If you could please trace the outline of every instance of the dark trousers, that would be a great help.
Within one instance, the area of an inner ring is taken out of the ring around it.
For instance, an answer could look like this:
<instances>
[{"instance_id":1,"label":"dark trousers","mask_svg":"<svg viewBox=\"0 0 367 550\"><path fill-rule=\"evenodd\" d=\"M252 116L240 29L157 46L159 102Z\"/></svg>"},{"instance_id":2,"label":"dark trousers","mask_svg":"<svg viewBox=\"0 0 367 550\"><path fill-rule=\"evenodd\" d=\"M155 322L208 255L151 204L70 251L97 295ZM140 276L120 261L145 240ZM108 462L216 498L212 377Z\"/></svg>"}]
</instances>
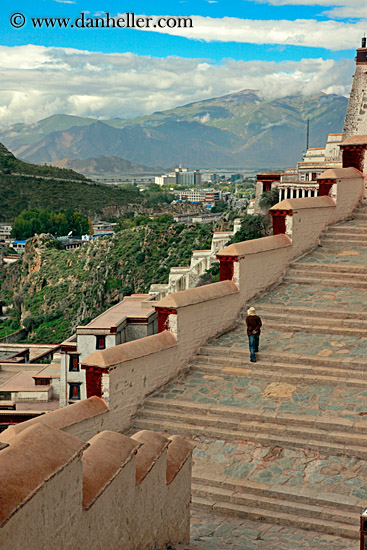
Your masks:
<instances>
[{"instance_id":1,"label":"dark trousers","mask_svg":"<svg viewBox=\"0 0 367 550\"><path fill-rule=\"evenodd\" d=\"M254 334L248 335L249 341L250 358L252 361L256 361L255 353L259 348L259 343L260 333L256 334Z\"/></svg>"}]
</instances>

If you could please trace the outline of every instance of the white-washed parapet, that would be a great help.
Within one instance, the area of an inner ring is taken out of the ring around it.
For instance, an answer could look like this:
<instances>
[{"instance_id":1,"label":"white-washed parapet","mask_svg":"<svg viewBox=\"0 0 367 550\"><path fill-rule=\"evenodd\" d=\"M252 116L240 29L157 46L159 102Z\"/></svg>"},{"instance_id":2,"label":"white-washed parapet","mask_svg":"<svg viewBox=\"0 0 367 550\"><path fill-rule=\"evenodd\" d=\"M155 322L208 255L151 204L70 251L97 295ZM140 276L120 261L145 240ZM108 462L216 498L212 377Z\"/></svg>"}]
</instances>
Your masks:
<instances>
[{"instance_id":1,"label":"white-washed parapet","mask_svg":"<svg viewBox=\"0 0 367 550\"><path fill-rule=\"evenodd\" d=\"M87 443L69 434L41 423L35 423L9 438L7 442L0 444L0 464L2 479L0 490L0 548L16 550L48 550L52 548L67 550L77 547L83 550L95 547L102 547L106 550L125 548L132 550L165 549L168 545L189 542L191 467L192 445L176 435L168 439L161 434L145 431L130 438L116 432L104 431L96 435ZM167 451L172 444L172 451Z\"/></svg>"}]
</instances>

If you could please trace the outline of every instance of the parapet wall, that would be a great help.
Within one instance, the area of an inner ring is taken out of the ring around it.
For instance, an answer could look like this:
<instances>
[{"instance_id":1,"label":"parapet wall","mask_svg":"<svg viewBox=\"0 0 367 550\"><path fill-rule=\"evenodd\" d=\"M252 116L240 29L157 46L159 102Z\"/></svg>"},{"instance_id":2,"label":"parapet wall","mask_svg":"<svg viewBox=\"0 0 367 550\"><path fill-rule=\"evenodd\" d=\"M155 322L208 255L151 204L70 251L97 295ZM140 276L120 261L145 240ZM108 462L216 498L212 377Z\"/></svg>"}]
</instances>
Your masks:
<instances>
[{"instance_id":1,"label":"parapet wall","mask_svg":"<svg viewBox=\"0 0 367 550\"><path fill-rule=\"evenodd\" d=\"M177 436L168 439L162 435L151 432L143 431L130 438L116 432L104 431L86 442L44 423L34 423L7 438L4 444L0 443L0 466L2 483L0 493L0 547L13 550L88 549L93 548L137 550L165 549L169 544L189 543L189 509L191 493L191 444Z\"/></svg>"}]
</instances>

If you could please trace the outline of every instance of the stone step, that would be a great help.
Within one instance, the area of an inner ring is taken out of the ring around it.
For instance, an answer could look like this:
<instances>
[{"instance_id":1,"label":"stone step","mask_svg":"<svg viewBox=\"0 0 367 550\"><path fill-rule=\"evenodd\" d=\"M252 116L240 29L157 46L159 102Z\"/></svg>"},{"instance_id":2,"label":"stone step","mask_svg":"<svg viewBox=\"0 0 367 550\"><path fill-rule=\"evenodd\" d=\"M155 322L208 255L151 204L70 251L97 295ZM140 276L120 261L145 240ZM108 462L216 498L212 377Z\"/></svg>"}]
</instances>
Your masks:
<instances>
[{"instance_id":1,"label":"stone step","mask_svg":"<svg viewBox=\"0 0 367 550\"><path fill-rule=\"evenodd\" d=\"M366 241L361 239L357 240L353 240L339 239L334 239L330 237L323 237L321 241L320 247L329 249L338 248L342 247L348 249L353 247L358 248L363 248L361 249L367 248L367 238Z\"/></svg>"},{"instance_id":2,"label":"stone step","mask_svg":"<svg viewBox=\"0 0 367 550\"><path fill-rule=\"evenodd\" d=\"M238 378L249 378L253 380L263 380L274 381L293 384L305 383L311 385L341 386L352 388L367 388L367 380L364 380L365 375L365 371L352 371L345 369L333 369L325 367L314 367L299 365L283 364L279 363L270 365L263 361L261 354L257 354L258 358L256 366L249 361L249 352L247 351L247 361L221 358L215 359L211 357L209 362L207 357L198 357L194 359L190 365L192 371L219 376L226 377L234 376Z\"/></svg>"},{"instance_id":3,"label":"stone step","mask_svg":"<svg viewBox=\"0 0 367 550\"><path fill-rule=\"evenodd\" d=\"M248 492L239 490L234 487L229 488L217 487L206 483L198 482L192 482L192 494L199 497L207 498L216 502L229 502L246 506L261 508L264 510L271 510L278 512L295 515L308 519L317 518L326 522L332 521L354 527L355 528L359 526L361 509L357 512L350 512L329 506L323 506L315 504L307 504L297 502L291 499L280 499L273 496L255 495Z\"/></svg>"},{"instance_id":4,"label":"stone step","mask_svg":"<svg viewBox=\"0 0 367 550\"><path fill-rule=\"evenodd\" d=\"M192 478L192 483L221 488L238 492L296 502L296 503L316 505L322 507L331 507L336 510L344 512L346 511L359 515L365 506L365 501L356 497L324 492L320 493L311 490L306 487L295 487L283 485L266 484L262 482L255 482L247 479L235 478L224 475L209 474L201 468L194 466Z\"/></svg>"},{"instance_id":5,"label":"stone step","mask_svg":"<svg viewBox=\"0 0 367 550\"><path fill-rule=\"evenodd\" d=\"M359 539L359 526L355 527L348 524L322 520L317 518L307 519L296 514L280 512L275 510L267 510L261 507L252 507L230 502L222 502L212 498L205 498L194 495L192 499L192 504L193 508L228 515L269 522L273 525L276 524L288 526L291 525L295 527L309 531L314 531L337 536L353 539Z\"/></svg>"},{"instance_id":6,"label":"stone step","mask_svg":"<svg viewBox=\"0 0 367 550\"><path fill-rule=\"evenodd\" d=\"M335 434L327 434L322 430L283 426L274 423L256 422L246 422L244 426L234 422L233 418L228 418L228 422L222 418L209 417L205 418L205 415L197 415L159 410L155 416L153 408L148 410L142 409L139 414L134 420L133 425L134 429L144 429L156 431L163 431L183 436L198 437L231 441L252 441L265 446L278 446L295 449L308 449L315 450L322 454L336 456L347 456L367 460L367 445L364 441L362 434L352 435L347 432L339 432ZM217 426L218 422L224 426Z\"/></svg>"},{"instance_id":7,"label":"stone step","mask_svg":"<svg viewBox=\"0 0 367 550\"><path fill-rule=\"evenodd\" d=\"M264 320L263 329L270 329L279 331L312 333L333 335L350 336L367 337L367 328L362 326L356 327L336 326L338 325L332 326L327 324L315 323L306 319L299 318L299 320L277 319L275 315L273 320L268 319L265 323L265 315ZM238 326L245 326L245 322L240 322Z\"/></svg>"},{"instance_id":8,"label":"stone step","mask_svg":"<svg viewBox=\"0 0 367 550\"><path fill-rule=\"evenodd\" d=\"M362 282L350 280L346 274L345 279L340 279L332 278L331 275L322 278L318 277L295 275L289 275L284 276L283 283L292 284L303 284L320 285L324 286L344 288L344 287L361 288L367 288L367 280Z\"/></svg>"},{"instance_id":9,"label":"stone step","mask_svg":"<svg viewBox=\"0 0 367 550\"><path fill-rule=\"evenodd\" d=\"M281 351L281 363L294 364L300 365L337 368L355 370L365 370L367 362L363 359L351 359L349 356L339 360L333 358L308 355L300 355ZM247 346L242 347L238 346L234 347L205 345L200 348L198 355L212 356L230 358L247 358L249 352ZM279 350L266 350L266 357L261 359L267 363L277 364L279 361ZM260 351L261 349L261 341L260 343Z\"/></svg>"},{"instance_id":10,"label":"stone step","mask_svg":"<svg viewBox=\"0 0 367 550\"><path fill-rule=\"evenodd\" d=\"M288 270L286 277L304 277L309 278L314 277L324 281L325 276L325 272L321 266L319 266L319 269L305 267L293 267ZM367 273L354 273L344 272L330 271L326 275L334 280L340 280L343 284L352 282L363 283L367 282Z\"/></svg>"},{"instance_id":11,"label":"stone step","mask_svg":"<svg viewBox=\"0 0 367 550\"><path fill-rule=\"evenodd\" d=\"M367 275L367 265L347 264L336 264L316 262L308 262L300 260L300 261L290 263L290 268L297 268L310 270L310 272L322 270L323 274L328 273L334 273L357 274L363 274Z\"/></svg>"},{"instance_id":12,"label":"stone step","mask_svg":"<svg viewBox=\"0 0 367 550\"><path fill-rule=\"evenodd\" d=\"M337 234L348 235L358 235L358 234L362 235L367 234L367 223L365 226L361 226L355 225L356 226L348 225L343 226L337 225L328 227L323 235L328 234L326 235L337 233Z\"/></svg>"},{"instance_id":13,"label":"stone step","mask_svg":"<svg viewBox=\"0 0 367 550\"><path fill-rule=\"evenodd\" d=\"M260 315L264 325L268 322L276 321L280 323L291 323L303 325L307 327L311 325L331 327L339 329L347 328L356 330L363 329L367 329L367 319L361 320L357 313L352 317L347 319L339 318L333 318L327 310L324 310L324 314L314 315L311 309L308 314L303 313L302 315L288 312L284 313L279 311L270 310L265 307L258 307L257 310L258 314ZM240 321L237 325L245 327L245 321Z\"/></svg>"},{"instance_id":14,"label":"stone step","mask_svg":"<svg viewBox=\"0 0 367 550\"><path fill-rule=\"evenodd\" d=\"M261 302L256 305L256 308L259 313L266 312L272 312L287 315L298 315L301 317L311 317L314 319L318 318L327 319L338 319L342 320L346 319L351 320L359 320L367 321L367 312L361 311L356 313L348 309L344 309L340 308L336 309L327 307L323 308L305 307L299 306L289 306L287 305L269 302ZM247 313L244 313L242 319L246 317Z\"/></svg>"},{"instance_id":15,"label":"stone step","mask_svg":"<svg viewBox=\"0 0 367 550\"><path fill-rule=\"evenodd\" d=\"M331 241L337 240L337 241L341 240L345 242L360 242L364 243L367 239L367 235L358 233L357 234L353 233L354 232L349 233L345 231L329 231L322 234L322 242L325 240L333 240Z\"/></svg>"},{"instance_id":16,"label":"stone step","mask_svg":"<svg viewBox=\"0 0 367 550\"><path fill-rule=\"evenodd\" d=\"M246 429L248 422L253 422L260 427L268 428L269 424L279 425L289 430L308 429L312 429L324 437L329 435L332 439L335 435L340 440L340 433L353 436L351 440L358 443L363 440L367 443L367 436L366 432L367 420L353 420L331 416L301 415L287 412L258 408L252 409L233 406L191 402L183 399L167 399L159 397L149 397L144 404L145 409L141 409L142 415L146 415L146 410L151 415L155 417L161 413L162 415L174 413L181 420L186 418L188 414L192 415L195 425L199 419L203 423L207 422L212 424L216 422L216 427L221 427L222 418L225 426L232 424L236 427L243 422Z\"/></svg>"}]
</instances>

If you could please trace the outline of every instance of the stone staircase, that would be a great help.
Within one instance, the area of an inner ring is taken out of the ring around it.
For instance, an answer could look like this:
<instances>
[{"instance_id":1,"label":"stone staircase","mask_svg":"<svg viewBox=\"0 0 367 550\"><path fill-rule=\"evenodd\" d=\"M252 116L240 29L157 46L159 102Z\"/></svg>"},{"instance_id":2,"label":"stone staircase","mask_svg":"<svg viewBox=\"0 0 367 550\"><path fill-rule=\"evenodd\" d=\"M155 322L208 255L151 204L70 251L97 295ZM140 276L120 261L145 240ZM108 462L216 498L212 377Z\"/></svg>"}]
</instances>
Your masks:
<instances>
[{"instance_id":1,"label":"stone staircase","mask_svg":"<svg viewBox=\"0 0 367 550\"><path fill-rule=\"evenodd\" d=\"M244 318L240 319L237 328L202 347L192 361L187 375L147 398L134 421L134 430L149 429L180 434L195 441L192 491L194 508L354 539L359 538L359 516L367 501L367 299L367 208L359 208L353 220L327 228L317 249L291 265L282 284L254 302L264 322L256 364L250 363Z\"/></svg>"}]
</instances>

